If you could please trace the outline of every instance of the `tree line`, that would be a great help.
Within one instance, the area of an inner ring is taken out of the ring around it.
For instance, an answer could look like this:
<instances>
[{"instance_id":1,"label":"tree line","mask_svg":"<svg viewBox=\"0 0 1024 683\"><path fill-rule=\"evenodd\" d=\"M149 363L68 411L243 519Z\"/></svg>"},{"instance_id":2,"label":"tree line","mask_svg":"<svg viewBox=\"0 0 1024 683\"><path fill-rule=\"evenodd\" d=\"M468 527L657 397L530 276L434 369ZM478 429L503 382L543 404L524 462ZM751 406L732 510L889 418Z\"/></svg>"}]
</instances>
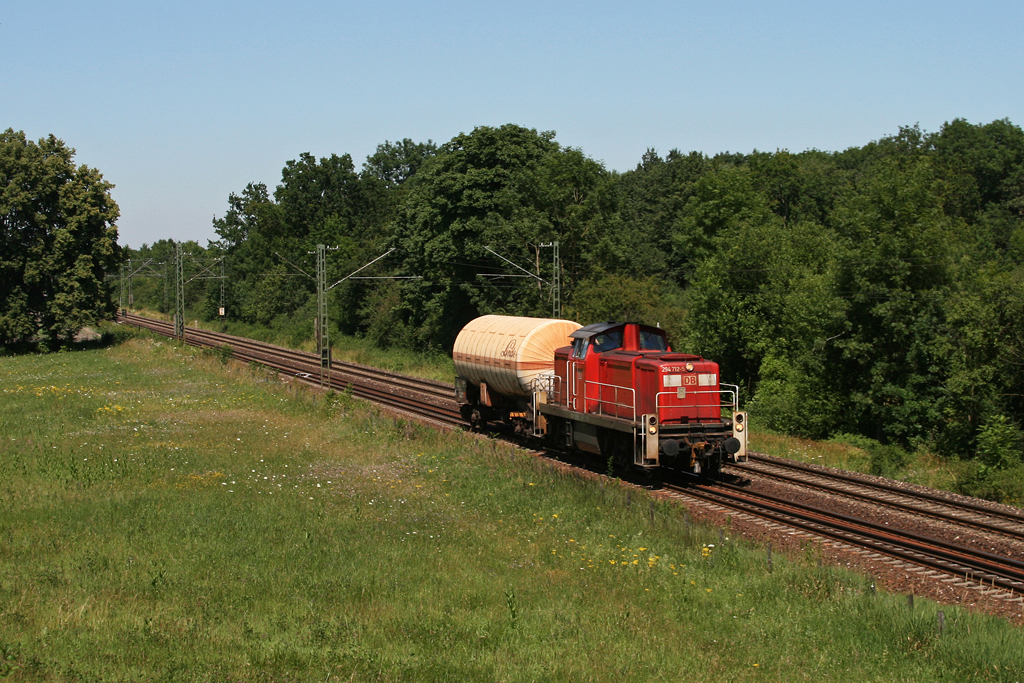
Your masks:
<instances>
[{"instance_id":1,"label":"tree line","mask_svg":"<svg viewBox=\"0 0 1024 683\"><path fill-rule=\"evenodd\" d=\"M361 274L395 279L348 279L330 292L331 321L337 332L365 336L381 346L448 349L464 322L485 313L549 316L552 310L553 242L558 242L564 315L582 323L625 318L660 325L672 333L675 348L718 360L724 377L741 384L747 405L768 428L815 438L851 433L904 448L924 447L946 454L975 454L986 469L1007 470L1021 465L1024 402L1024 132L1006 119L978 125L957 119L928 134L915 126L843 152L659 153L649 149L634 169L621 173L610 171L579 149L561 146L553 134L514 125L476 128L445 143L385 142L357 168L350 154L317 159L307 153L286 164L276 189L256 182L229 196L226 212L212 222L218 239L196 251L226 258L228 277L225 292L227 316L252 323L300 329L309 337L315 306L312 253L317 243L328 244L329 285L393 248L392 253ZM194 289L195 307L214 319L220 302L220 286ZM162 256L171 241L126 251L132 258Z\"/></svg>"}]
</instances>

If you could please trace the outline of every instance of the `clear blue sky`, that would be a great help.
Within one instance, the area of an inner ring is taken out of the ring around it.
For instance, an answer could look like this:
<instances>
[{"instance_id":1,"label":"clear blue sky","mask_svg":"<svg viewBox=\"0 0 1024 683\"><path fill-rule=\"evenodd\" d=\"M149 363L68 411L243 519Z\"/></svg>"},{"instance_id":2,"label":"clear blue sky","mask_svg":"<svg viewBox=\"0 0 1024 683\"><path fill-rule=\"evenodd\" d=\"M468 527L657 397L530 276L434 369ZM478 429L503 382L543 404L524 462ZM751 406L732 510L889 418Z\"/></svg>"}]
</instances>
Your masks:
<instances>
[{"instance_id":1,"label":"clear blue sky","mask_svg":"<svg viewBox=\"0 0 1024 683\"><path fill-rule=\"evenodd\" d=\"M917 123L930 132L956 117L979 123L1005 118L1024 126L1024 2L708 2L637 0L630 2L410 2L403 0L271 3L263 0L148 3L32 0L0 4L0 128L23 130L33 140L53 133L78 150L77 162L98 168L116 187L121 243L136 246L162 238L212 240L211 218L225 212L228 194L255 180L276 187L284 163L307 151L317 156L350 153L358 166L384 140L443 141L481 125L512 123L557 132L557 139L622 172L635 166L646 148L717 151L840 149L862 144Z\"/></svg>"}]
</instances>

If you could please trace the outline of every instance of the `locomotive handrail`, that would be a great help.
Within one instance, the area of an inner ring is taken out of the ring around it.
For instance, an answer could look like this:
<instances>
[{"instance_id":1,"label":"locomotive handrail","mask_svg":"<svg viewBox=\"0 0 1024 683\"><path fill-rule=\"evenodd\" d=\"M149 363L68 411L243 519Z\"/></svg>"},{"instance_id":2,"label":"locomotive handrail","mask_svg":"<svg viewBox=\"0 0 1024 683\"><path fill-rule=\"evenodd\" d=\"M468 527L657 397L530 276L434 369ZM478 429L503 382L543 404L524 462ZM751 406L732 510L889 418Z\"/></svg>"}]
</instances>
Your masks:
<instances>
[{"instance_id":1,"label":"locomotive handrail","mask_svg":"<svg viewBox=\"0 0 1024 683\"><path fill-rule=\"evenodd\" d=\"M582 364L577 361L566 360L567 381L569 392L567 396L567 405L571 397L571 405L573 410L579 410L576 406L576 402L578 395L578 391L576 377L576 367ZM585 365L583 366L584 388L584 400L586 392L585 387L586 379ZM584 409L586 404L584 402Z\"/></svg>"},{"instance_id":2,"label":"locomotive handrail","mask_svg":"<svg viewBox=\"0 0 1024 683\"><path fill-rule=\"evenodd\" d=\"M531 387L534 392L540 391L544 391L550 396L556 393L557 387L561 380L561 378L555 374L543 373L534 377L531 381Z\"/></svg>"},{"instance_id":3,"label":"locomotive handrail","mask_svg":"<svg viewBox=\"0 0 1024 683\"><path fill-rule=\"evenodd\" d=\"M691 408L701 409L714 408L732 408L737 405L735 392L732 390L702 390L687 391L686 396L701 394L731 394L734 398L729 402L710 403L704 404L671 405L661 404L661 396L678 397L677 391L667 392L660 392L656 393L656 399L655 403L656 409Z\"/></svg>"},{"instance_id":4,"label":"locomotive handrail","mask_svg":"<svg viewBox=\"0 0 1024 683\"><path fill-rule=\"evenodd\" d=\"M733 393L733 404L732 409L733 413L738 412L739 410L739 392L740 388L739 385L731 384L720 383L720 387L730 387Z\"/></svg>"},{"instance_id":5,"label":"locomotive handrail","mask_svg":"<svg viewBox=\"0 0 1024 683\"><path fill-rule=\"evenodd\" d=\"M612 406L627 408L632 411L632 421L636 422L636 402L635 391L633 388L584 380L584 406L585 408L588 400L593 400L597 402L597 414L603 415L602 405L607 403ZM601 395L600 388L598 391L598 398L593 399L589 399L587 395L587 385L593 385L599 387L607 387L615 389L615 398L617 399L619 390L625 391L632 395L630 404L620 403L613 401L607 401L600 397ZM586 410L583 412L591 412Z\"/></svg>"}]
</instances>

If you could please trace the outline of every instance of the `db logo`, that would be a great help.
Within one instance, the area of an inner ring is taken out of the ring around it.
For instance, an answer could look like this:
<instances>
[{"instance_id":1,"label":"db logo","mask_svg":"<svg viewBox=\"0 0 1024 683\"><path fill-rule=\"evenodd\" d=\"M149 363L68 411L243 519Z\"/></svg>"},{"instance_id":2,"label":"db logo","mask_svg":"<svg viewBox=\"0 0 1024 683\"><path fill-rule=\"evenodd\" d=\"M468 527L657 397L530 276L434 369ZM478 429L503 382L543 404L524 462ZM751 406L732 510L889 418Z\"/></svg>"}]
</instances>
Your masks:
<instances>
[{"instance_id":1,"label":"db logo","mask_svg":"<svg viewBox=\"0 0 1024 683\"><path fill-rule=\"evenodd\" d=\"M510 358L514 357L516 353L517 341L516 339L512 339L501 353L501 357L506 358Z\"/></svg>"}]
</instances>

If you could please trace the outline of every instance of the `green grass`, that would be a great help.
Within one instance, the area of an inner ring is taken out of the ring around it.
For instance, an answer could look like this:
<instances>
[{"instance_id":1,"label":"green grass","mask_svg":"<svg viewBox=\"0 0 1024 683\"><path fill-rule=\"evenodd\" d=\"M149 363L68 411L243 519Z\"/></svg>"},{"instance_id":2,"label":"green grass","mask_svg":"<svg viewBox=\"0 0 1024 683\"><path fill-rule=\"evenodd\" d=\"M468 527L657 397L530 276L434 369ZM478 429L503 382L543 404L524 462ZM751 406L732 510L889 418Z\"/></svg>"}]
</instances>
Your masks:
<instances>
[{"instance_id":1,"label":"green grass","mask_svg":"<svg viewBox=\"0 0 1024 683\"><path fill-rule=\"evenodd\" d=\"M468 435L438 433L381 415L373 408L339 395L327 400L281 384L277 378L158 340L142 338L105 350L2 359L0 380L0 675L12 681L243 680L519 681L744 680L828 681L1021 680L1024 633L1003 621L945 606L946 632L936 629L936 605L919 599L912 613L902 597L872 592L867 578L816 564L813 547L803 557L766 566L763 550L684 522L683 512L602 480L560 473L541 460Z\"/></svg>"},{"instance_id":2,"label":"green grass","mask_svg":"<svg viewBox=\"0 0 1024 683\"><path fill-rule=\"evenodd\" d=\"M870 467L870 458L867 452L859 448L844 444L816 441L769 432L751 427L749 448L757 452L806 463L817 464L851 471L868 472Z\"/></svg>"}]
</instances>

